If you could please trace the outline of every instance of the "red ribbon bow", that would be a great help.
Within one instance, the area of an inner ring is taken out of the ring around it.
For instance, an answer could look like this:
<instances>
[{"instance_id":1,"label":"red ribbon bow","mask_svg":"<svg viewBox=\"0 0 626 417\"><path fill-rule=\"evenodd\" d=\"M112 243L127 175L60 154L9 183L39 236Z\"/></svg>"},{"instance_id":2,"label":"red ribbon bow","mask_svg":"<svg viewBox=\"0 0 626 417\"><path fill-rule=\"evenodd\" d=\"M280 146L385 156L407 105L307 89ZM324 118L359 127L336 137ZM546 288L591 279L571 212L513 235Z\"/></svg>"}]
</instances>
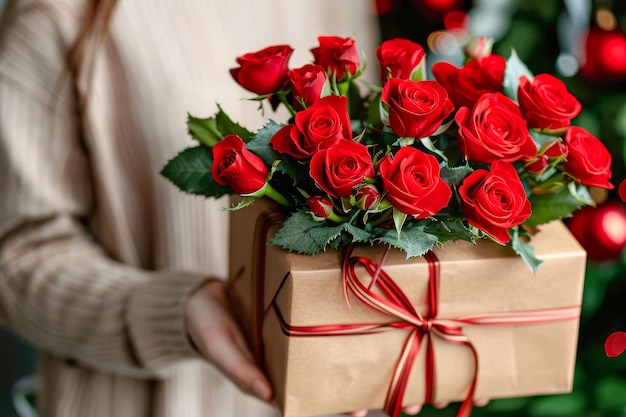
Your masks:
<instances>
[{"instance_id":1,"label":"red ribbon bow","mask_svg":"<svg viewBox=\"0 0 626 417\"><path fill-rule=\"evenodd\" d=\"M427 313L423 314L417 311L405 294L382 268L388 249L384 254L379 264L369 258L361 256L351 257L353 249L351 244L342 257L342 275L346 300L350 305L349 292L371 309L399 320L386 323L344 324L308 326L293 326L286 322L274 302L273 306L284 333L291 337L313 337L378 333L393 330L404 330L409 332L393 371L384 406L385 412L392 417L398 417L401 412L402 404L411 368L426 338L425 394L424 403L431 403L434 396L435 376L433 334L447 342L466 346L472 353L474 365L474 374L467 393L456 417L468 417L471 413L478 374L478 353L462 330L462 325L503 325L536 324L575 319L579 317L581 307L572 307L505 313L492 313L454 318L438 318L438 295L440 275L439 261L433 252L428 252L424 257L428 263L429 275ZM260 246L257 255L257 287L253 289L257 298L265 291L259 291L264 285L264 250ZM262 354L263 343L260 337L260 329L263 313L262 300L256 298L256 340L257 353ZM359 279L355 269L361 265L372 279L370 286L366 287ZM264 242L271 223L262 224L259 243ZM380 295L370 290L374 284L379 289Z\"/></svg>"}]
</instances>

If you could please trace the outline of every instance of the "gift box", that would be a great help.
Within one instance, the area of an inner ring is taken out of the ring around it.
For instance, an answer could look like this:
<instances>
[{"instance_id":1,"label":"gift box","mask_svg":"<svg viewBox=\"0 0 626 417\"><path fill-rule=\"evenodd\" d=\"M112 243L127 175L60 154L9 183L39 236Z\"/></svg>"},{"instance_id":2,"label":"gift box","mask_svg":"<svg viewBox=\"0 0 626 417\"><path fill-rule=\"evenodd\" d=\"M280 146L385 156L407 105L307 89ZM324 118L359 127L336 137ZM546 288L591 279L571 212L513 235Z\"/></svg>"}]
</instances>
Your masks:
<instances>
[{"instance_id":1,"label":"gift box","mask_svg":"<svg viewBox=\"0 0 626 417\"><path fill-rule=\"evenodd\" d=\"M284 417L297 417L386 407L388 413L399 412L400 406L431 401L465 401L463 406L471 409L470 398L497 398L569 392L572 386L586 256L584 251L561 222L557 221L542 226L531 242L542 263L535 275L512 249L486 239L473 244L461 240L437 247L428 256L406 259L405 253L382 246L356 247L347 262L344 253L330 251L310 256L291 253L267 243L282 219L281 212L273 205L260 199L252 207L232 213L229 295L260 364L265 368L274 387L277 401ZM377 282L368 289L374 276Z\"/></svg>"}]
</instances>

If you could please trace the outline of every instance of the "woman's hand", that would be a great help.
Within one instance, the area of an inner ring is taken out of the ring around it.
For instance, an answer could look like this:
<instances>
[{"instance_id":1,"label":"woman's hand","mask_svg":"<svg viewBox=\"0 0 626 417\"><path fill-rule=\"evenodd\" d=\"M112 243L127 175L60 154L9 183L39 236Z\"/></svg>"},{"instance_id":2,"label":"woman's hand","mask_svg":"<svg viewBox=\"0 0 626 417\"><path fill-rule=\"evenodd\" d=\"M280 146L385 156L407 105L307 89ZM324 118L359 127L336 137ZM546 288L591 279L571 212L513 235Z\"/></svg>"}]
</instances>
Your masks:
<instances>
[{"instance_id":1,"label":"woman's hand","mask_svg":"<svg viewBox=\"0 0 626 417\"><path fill-rule=\"evenodd\" d=\"M273 390L267 378L255 363L253 356L235 319L225 293L225 284L218 280L210 280L192 293L186 305L185 312L188 333L192 341L205 358L214 365L242 391L267 402L271 402L273 395Z\"/></svg>"}]
</instances>

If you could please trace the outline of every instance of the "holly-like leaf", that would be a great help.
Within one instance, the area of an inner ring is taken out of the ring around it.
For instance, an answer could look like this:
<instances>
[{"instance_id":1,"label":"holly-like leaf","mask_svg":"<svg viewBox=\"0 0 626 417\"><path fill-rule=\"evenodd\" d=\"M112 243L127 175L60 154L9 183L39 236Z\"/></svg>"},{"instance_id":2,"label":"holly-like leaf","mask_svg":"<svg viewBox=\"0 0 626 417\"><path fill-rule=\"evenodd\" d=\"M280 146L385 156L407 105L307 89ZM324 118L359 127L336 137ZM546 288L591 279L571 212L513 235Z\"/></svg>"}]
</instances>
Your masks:
<instances>
[{"instance_id":1,"label":"holly-like leaf","mask_svg":"<svg viewBox=\"0 0 626 417\"><path fill-rule=\"evenodd\" d=\"M269 243L300 254L312 255L325 249L325 245L322 245L308 233L309 229L319 226L319 223L314 220L311 215L303 211L297 211L290 215L285 221L282 226L270 241Z\"/></svg>"},{"instance_id":2,"label":"holly-like leaf","mask_svg":"<svg viewBox=\"0 0 626 417\"><path fill-rule=\"evenodd\" d=\"M276 166L276 170L288 176L293 179L294 185L300 183L308 174L306 167L290 157L285 157L273 149L270 144L270 139L284 126L273 121L269 121L263 128L259 130L253 140L246 144L246 148L261 158L267 166L272 166L274 162L279 160L281 162Z\"/></svg>"},{"instance_id":3,"label":"holly-like leaf","mask_svg":"<svg viewBox=\"0 0 626 417\"><path fill-rule=\"evenodd\" d=\"M444 219L446 220L434 221L424 227L424 231L437 237L440 244L444 244L449 241L454 241L461 240L474 243L474 237L471 231L464 224L460 219Z\"/></svg>"},{"instance_id":4,"label":"holly-like leaf","mask_svg":"<svg viewBox=\"0 0 626 417\"><path fill-rule=\"evenodd\" d=\"M253 138L253 134L245 128L240 125L232 120L222 108L218 105L219 110L215 117L217 125L219 129L223 134L224 137L228 134L234 134L239 136L244 142L248 142Z\"/></svg>"},{"instance_id":5,"label":"holly-like leaf","mask_svg":"<svg viewBox=\"0 0 626 417\"><path fill-rule=\"evenodd\" d=\"M506 62L505 72L502 87L503 93L512 99L517 102L517 94L519 83L519 78L522 76L526 76L531 82L534 78L533 75L526 65L521 60L514 49L512 49L510 57Z\"/></svg>"},{"instance_id":6,"label":"holly-like leaf","mask_svg":"<svg viewBox=\"0 0 626 417\"><path fill-rule=\"evenodd\" d=\"M533 274L536 273L537 269L543 261L537 258L535 255L533 246L522 239L517 228L513 230L512 239L511 241L513 250L520 256L531 270Z\"/></svg>"},{"instance_id":7,"label":"holly-like leaf","mask_svg":"<svg viewBox=\"0 0 626 417\"><path fill-rule=\"evenodd\" d=\"M566 187L552 194L540 195L531 195L529 199L532 205L532 214L530 218L524 222L524 226L533 227L555 220L570 217L573 212L585 204L580 200L586 198L585 193L588 195L588 191L582 187L575 187L579 190L580 195L576 197L571 194L569 189Z\"/></svg>"},{"instance_id":8,"label":"holly-like leaf","mask_svg":"<svg viewBox=\"0 0 626 417\"><path fill-rule=\"evenodd\" d=\"M466 161L465 165L454 167L449 167L445 162L441 168L440 175L443 180L450 186L456 186L460 185L464 178L474 171Z\"/></svg>"},{"instance_id":9,"label":"holly-like leaf","mask_svg":"<svg viewBox=\"0 0 626 417\"><path fill-rule=\"evenodd\" d=\"M319 245L325 247L343 234L349 234L349 240L353 242L367 242L371 238L371 234L364 230L348 223L344 223L336 225L328 225L325 223L318 223L316 227L311 227L307 232Z\"/></svg>"},{"instance_id":10,"label":"holly-like leaf","mask_svg":"<svg viewBox=\"0 0 626 417\"><path fill-rule=\"evenodd\" d=\"M435 236L426 232L423 225L416 225L418 226L404 227L399 234L393 229L384 230L383 234L376 238L375 241L389 244L404 251L407 255L407 258L419 256L422 256L430 250L437 242L438 238Z\"/></svg>"},{"instance_id":11,"label":"holly-like leaf","mask_svg":"<svg viewBox=\"0 0 626 417\"><path fill-rule=\"evenodd\" d=\"M227 194L232 194L232 190L215 182L211 171L213 158L211 149L204 146L198 146L185 149L167 163L161 171L160 174L169 180L180 189L186 193L203 195L217 198Z\"/></svg>"}]
</instances>

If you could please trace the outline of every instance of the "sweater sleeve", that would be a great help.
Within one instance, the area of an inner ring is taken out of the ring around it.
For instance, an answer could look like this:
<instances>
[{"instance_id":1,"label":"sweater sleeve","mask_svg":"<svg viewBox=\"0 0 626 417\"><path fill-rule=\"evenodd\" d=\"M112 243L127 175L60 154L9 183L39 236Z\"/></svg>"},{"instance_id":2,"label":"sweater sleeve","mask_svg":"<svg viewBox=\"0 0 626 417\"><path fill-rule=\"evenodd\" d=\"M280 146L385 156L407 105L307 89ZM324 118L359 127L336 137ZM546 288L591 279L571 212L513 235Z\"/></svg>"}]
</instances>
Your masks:
<instances>
[{"instance_id":1,"label":"sweater sleeve","mask_svg":"<svg viewBox=\"0 0 626 417\"><path fill-rule=\"evenodd\" d=\"M89 218L96 208L88 158L81 141L70 78L59 87L67 41L74 36L67 27L77 26L77 21L54 11L33 9L25 12L4 31L0 43L0 197L0 323L8 326L39 348L97 370L141 377L157 377L173 361L198 356L186 334L183 314L184 304L189 294L208 278L204 274L178 271L153 272L128 266L111 259L89 231Z\"/></svg>"}]
</instances>

